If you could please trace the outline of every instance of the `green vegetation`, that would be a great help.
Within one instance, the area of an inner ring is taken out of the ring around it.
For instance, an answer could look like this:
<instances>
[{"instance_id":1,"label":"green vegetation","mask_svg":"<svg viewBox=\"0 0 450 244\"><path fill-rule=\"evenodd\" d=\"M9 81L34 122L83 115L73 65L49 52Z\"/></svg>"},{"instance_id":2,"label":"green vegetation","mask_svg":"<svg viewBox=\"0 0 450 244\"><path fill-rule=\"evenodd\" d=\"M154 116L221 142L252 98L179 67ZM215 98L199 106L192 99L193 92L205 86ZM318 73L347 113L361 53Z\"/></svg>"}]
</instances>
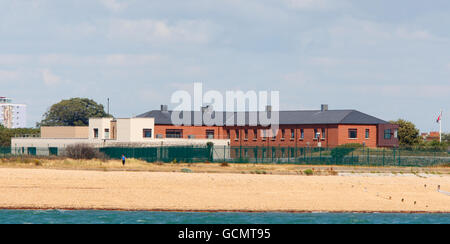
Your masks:
<instances>
[{"instance_id":1,"label":"green vegetation","mask_svg":"<svg viewBox=\"0 0 450 244\"><path fill-rule=\"evenodd\" d=\"M331 149L331 152L332 162L338 163L342 163L345 156L349 154L351 152L356 150L357 149L362 147L362 145L360 144L345 144Z\"/></svg>"},{"instance_id":2,"label":"green vegetation","mask_svg":"<svg viewBox=\"0 0 450 244\"><path fill-rule=\"evenodd\" d=\"M305 170L304 169L303 173L308 176L312 176L314 174L313 170L309 169Z\"/></svg>"},{"instance_id":3,"label":"green vegetation","mask_svg":"<svg viewBox=\"0 0 450 244\"><path fill-rule=\"evenodd\" d=\"M450 134L442 133L442 142L436 141L425 141L420 137L419 131L413 123L402 119L395 121L391 121L391 123L400 125L399 126L398 136L400 147L408 150L431 150L446 151L450 145Z\"/></svg>"},{"instance_id":4,"label":"green vegetation","mask_svg":"<svg viewBox=\"0 0 450 244\"><path fill-rule=\"evenodd\" d=\"M104 109L104 106L90 99L84 98L73 98L68 100L64 100L51 106L49 110L43 115L43 119L40 123L36 123L38 127L43 126L88 126L89 118L96 118L111 117L111 115L107 114Z\"/></svg>"},{"instance_id":5,"label":"green vegetation","mask_svg":"<svg viewBox=\"0 0 450 244\"><path fill-rule=\"evenodd\" d=\"M16 135L39 135L40 133L40 129L36 128L26 128L10 129L6 128L1 125L0 126L0 147L10 147L11 143L11 138L15 136Z\"/></svg>"}]
</instances>

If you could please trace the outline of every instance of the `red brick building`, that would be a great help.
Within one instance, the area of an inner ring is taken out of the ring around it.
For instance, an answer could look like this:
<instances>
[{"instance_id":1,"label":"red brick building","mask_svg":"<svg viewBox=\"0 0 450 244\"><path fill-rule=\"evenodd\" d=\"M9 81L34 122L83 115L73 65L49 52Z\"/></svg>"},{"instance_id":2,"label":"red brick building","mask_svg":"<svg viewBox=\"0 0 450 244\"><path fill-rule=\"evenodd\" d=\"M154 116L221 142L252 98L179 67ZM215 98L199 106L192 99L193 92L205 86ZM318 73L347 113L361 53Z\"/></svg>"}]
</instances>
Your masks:
<instances>
[{"instance_id":1,"label":"red brick building","mask_svg":"<svg viewBox=\"0 0 450 244\"><path fill-rule=\"evenodd\" d=\"M276 147L334 147L345 144L354 143L362 144L368 147L398 147L398 140L397 136L398 126L355 110L328 110L326 105L321 110L301 111L279 111L279 127L276 136L267 131L268 127L261 126L259 122L255 124L249 122L249 117L259 112L235 112L231 113L210 111L214 118L220 114L225 122L208 126L203 123L194 126L194 116L202 117L203 111L189 112L190 118L188 125L173 125L171 118L173 111L167 110L167 106L161 106L161 110L154 110L138 116L139 117L155 118L155 138L185 138L200 139L204 138L217 139L230 139L230 146L253 146ZM238 116L245 118L243 123L236 123Z\"/></svg>"}]
</instances>

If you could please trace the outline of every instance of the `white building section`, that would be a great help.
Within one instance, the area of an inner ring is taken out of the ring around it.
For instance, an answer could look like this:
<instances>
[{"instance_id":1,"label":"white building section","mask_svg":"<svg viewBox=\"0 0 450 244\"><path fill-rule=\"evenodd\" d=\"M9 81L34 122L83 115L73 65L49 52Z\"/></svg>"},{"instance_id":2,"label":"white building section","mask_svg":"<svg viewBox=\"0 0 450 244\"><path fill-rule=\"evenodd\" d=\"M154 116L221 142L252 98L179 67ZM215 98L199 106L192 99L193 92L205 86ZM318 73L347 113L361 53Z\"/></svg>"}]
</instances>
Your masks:
<instances>
[{"instance_id":1,"label":"white building section","mask_svg":"<svg viewBox=\"0 0 450 244\"><path fill-rule=\"evenodd\" d=\"M7 128L25 128L27 123L26 116L26 108L27 106L23 104L14 104L11 99L4 97L0 97L0 124Z\"/></svg>"}]
</instances>

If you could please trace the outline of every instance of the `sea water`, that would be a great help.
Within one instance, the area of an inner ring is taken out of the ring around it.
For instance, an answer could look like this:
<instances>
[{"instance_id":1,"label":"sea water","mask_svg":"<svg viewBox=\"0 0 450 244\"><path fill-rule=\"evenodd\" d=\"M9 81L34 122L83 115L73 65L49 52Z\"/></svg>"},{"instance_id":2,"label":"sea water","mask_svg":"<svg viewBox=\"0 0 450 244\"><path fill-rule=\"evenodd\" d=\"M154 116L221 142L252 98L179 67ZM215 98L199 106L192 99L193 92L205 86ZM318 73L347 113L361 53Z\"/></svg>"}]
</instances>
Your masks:
<instances>
[{"instance_id":1,"label":"sea water","mask_svg":"<svg viewBox=\"0 0 450 244\"><path fill-rule=\"evenodd\" d=\"M185 212L159 212L137 211L103 211L95 210L77 211L55 210L0 210L0 224L450 224L450 214L426 214L382 213L280 213L276 212L266 213L244 213L240 212L236 213L221 212L213 213Z\"/></svg>"}]
</instances>

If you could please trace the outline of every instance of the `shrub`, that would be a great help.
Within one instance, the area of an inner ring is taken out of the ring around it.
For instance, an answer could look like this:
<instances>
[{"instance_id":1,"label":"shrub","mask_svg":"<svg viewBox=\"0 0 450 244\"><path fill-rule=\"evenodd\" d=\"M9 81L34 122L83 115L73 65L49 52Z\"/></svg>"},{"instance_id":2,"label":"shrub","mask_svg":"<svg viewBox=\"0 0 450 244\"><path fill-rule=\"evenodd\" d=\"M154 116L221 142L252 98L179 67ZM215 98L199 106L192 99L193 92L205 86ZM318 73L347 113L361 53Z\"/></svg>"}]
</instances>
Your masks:
<instances>
[{"instance_id":1,"label":"shrub","mask_svg":"<svg viewBox=\"0 0 450 244\"><path fill-rule=\"evenodd\" d=\"M106 158L105 154L101 153L98 149L90 145L86 144L77 144L73 145L70 145L65 148L65 156L66 156L73 159L102 159L106 159Z\"/></svg>"},{"instance_id":2,"label":"shrub","mask_svg":"<svg viewBox=\"0 0 450 244\"><path fill-rule=\"evenodd\" d=\"M362 145L361 144L357 144L353 143L351 144L346 144L336 147L331 150L331 156L334 163L342 163L345 156L349 154L351 152L357 149L362 147Z\"/></svg>"},{"instance_id":3,"label":"shrub","mask_svg":"<svg viewBox=\"0 0 450 244\"><path fill-rule=\"evenodd\" d=\"M223 167L227 167L230 165L226 162L222 162L221 165Z\"/></svg>"},{"instance_id":4,"label":"shrub","mask_svg":"<svg viewBox=\"0 0 450 244\"><path fill-rule=\"evenodd\" d=\"M305 170L303 172L305 175L310 176L314 174L313 170L309 169Z\"/></svg>"}]
</instances>

